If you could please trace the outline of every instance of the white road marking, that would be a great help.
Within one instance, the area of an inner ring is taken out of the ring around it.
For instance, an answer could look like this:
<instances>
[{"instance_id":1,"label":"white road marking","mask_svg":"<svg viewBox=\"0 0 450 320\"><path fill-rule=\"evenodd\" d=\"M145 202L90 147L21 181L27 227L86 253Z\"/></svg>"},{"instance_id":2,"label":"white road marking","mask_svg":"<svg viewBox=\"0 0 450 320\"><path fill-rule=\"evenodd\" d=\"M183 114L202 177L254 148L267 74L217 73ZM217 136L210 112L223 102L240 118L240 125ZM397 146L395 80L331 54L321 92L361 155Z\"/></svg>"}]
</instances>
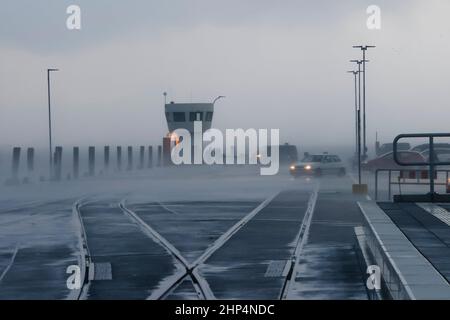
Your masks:
<instances>
[{"instance_id":1,"label":"white road marking","mask_svg":"<svg viewBox=\"0 0 450 320\"><path fill-rule=\"evenodd\" d=\"M19 250L19 246L16 246L16 247L12 255L11 259L9 263L6 267L2 274L0 276L0 284L4 278L14 263L16 256Z\"/></svg>"},{"instance_id":2,"label":"white road marking","mask_svg":"<svg viewBox=\"0 0 450 320\"><path fill-rule=\"evenodd\" d=\"M174 214L179 215L179 213L178 212L173 210L169 208L161 202L157 202L159 206L160 206L167 211Z\"/></svg>"},{"instance_id":3,"label":"white road marking","mask_svg":"<svg viewBox=\"0 0 450 320\"><path fill-rule=\"evenodd\" d=\"M417 205L425 210L443 222L450 226L450 212L443 208L438 205L431 203L416 203L416 205Z\"/></svg>"}]
</instances>

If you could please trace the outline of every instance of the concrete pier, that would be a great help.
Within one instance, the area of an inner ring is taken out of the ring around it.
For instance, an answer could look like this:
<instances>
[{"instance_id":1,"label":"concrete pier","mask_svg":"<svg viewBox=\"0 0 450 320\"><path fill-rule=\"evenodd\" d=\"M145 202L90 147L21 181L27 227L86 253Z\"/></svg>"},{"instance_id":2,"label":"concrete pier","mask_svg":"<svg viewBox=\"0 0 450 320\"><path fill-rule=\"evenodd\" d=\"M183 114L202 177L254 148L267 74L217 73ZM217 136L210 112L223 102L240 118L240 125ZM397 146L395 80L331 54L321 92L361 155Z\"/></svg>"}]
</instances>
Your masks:
<instances>
[{"instance_id":1,"label":"concrete pier","mask_svg":"<svg viewBox=\"0 0 450 320\"><path fill-rule=\"evenodd\" d=\"M121 146L117 146L117 170L120 171L122 170L122 148Z\"/></svg>"},{"instance_id":2,"label":"concrete pier","mask_svg":"<svg viewBox=\"0 0 450 320\"><path fill-rule=\"evenodd\" d=\"M106 173L109 169L110 161L110 148L109 146L105 146L104 149L104 170Z\"/></svg>"},{"instance_id":3,"label":"concrete pier","mask_svg":"<svg viewBox=\"0 0 450 320\"><path fill-rule=\"evenodd\" d=\"M387 290L392 298L396 300L448 299L450 296L450 285L445 279L414 245L411 242L411 238L407 238L393 221L375 202L360 202L358 203L365 220L363 226L359 231L360 245L367 254L368 258L370 264L379 266L383 282L382 289ZM407 221L407 213L397 210L396 212L400 211L400 215L403 221ZM423 237L419 239L421 243L430 242L431 237ZM420 228L413 227L415 233L420 232ZM389 203L384 206L389 207L395 206L395 204ZM434 250L440 247L433 247Z\"/></svg>"},{"instance_id":4,"label":"concrete pier","mask_svg":"<svg viewBox=\"0 0 450 320\"><path fill-rule=\"evenodd\" d=\"M55 181L61 181L62 171L62 156L63 148L60 146L59 146L55 148L54 157L54 177L53 177Z\"/></svg>"},{"instance_id":5,"label":"concrete pier","mask_svg":"<svg viewBox=\"0 0 450 320\"><path fill-rule=\"evenodd\" d=\"M128 154L128 159L127 157L128 162L127 166L127 170L130 171L133 169L133 150L132 146L129 146L127 150Z\"/></svg>"},{"instance_id":6,"label":"concrete pier","mask_svg":"<svg viewBox=\"0 0 450 320\"><path fill-rule=\"evenodd\" d=\"M170 137L164 137L163 140L163 165L165 166L169 166L173 164L171 158L171 141Z\"/></svg>"},{"instance_id":7,"label":"concrete pier","mask_svg":"<svg viewBox=\"0 0 450 320\"><path fill-rule=\"evenodd\" d=\"M78 179L79 175L79 147L73 147L73 177L74 179Z\"/></svg>"},{"instance_id":8,"label":"concrete pier","mask_svg":"<svg viewBox=\"0 0 450 320\"><path fill-rule=\"evenodd\" d=\"M152 146L149 146L148 149L148 161L147 166L148 168L152 168L153 166L153 150Z\"/></svg>"},{"instance_id":9,"label":"concrete pier","mask_svg":"<svg viewBox=\"0 0 450 320\"><path fill-rule=\"evenodd\" d=\"M144 169L145 150L145 147L144 146L140 146L139 159L139 168L140 170Z\"/></svg>"},{"instance_id":10,"label":"concrete pier","mask_svg":"<svg viewBox=\"0 0 450 320\"><path fill-rule=\"evenodd\" d=\"M89 156L88 154L89 162L89 176L91 176L91 177L95 175L95 147L91 146L90 148L89 146Z\"/></svg>"},{"instance_id":11,"label":"concrete pier","mask_svg":"<svg viewBox=\"0 0 450 320\"><path fill-rule=\"evenodd\" d=\"M12 167L12 173L11 184L15 184L19 183L19 171L20 159L21 149L20 147L16 147L14 148L13 148Z\"/></svg>"},{"instance_id":12,"label":"concrete pier","mask_svg":"<svg viewBox=\"0 0 450 320\"><path fill-rule=\"evenodd\" d=\"M27 169L29 173L33 172L34 170L34 157L35 151L34 153L34 148L28 148L27 151Z\"/></svg>"},{"instance_id":13,"label":"concrete pier","mask_svg":"<svg viewBox=\"0 0 450 320\"><path fill-rule=\"evenodd\" d=\"M160 144L158 147L157 161L157 165L159 168L162 164L162 147Z\"/></svg>"}]
</instances>

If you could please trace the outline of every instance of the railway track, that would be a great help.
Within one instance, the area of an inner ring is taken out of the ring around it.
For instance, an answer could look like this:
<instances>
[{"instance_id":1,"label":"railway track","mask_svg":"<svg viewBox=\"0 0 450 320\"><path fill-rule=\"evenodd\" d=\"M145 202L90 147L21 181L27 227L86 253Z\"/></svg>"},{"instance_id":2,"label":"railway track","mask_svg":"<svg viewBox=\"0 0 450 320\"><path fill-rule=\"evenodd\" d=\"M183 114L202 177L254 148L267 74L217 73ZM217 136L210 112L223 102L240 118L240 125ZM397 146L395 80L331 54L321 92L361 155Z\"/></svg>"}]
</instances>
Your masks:
<instances>
[{"instance_id":1,"label":"railway track","mask_svg":"<svg viewBox=\"0 0 450 320\"><path fill-rule=\"evenodd\" d=\"M200 299L204 300L213 298L212 293L209 289L204 287L198 279L200 276L193 273L192 267L176 248L153 228L146 223L136 214L125 206L125 201L122 201L119 205L123 212L131 217L141 228L145 233L165 248L173 257L177 261L184 267L184 273L173 279L166 289L159 291L151 296L150 299L160 300L165 298L172 292L187 278L191 281Z\"/></svg>"},{"instance_id":2,"label":"railway track","mask_svg":"<svg viewBox=\"0 0 450 320\"><path fill-rule=\"evenodd\" d=\"M204 251L202 255L193 262L189 263L175 246L171 244L168 240L142 219L134 212L126 206L126 201L122 200L119 204L119 209L139 226L142 232L165 249L174 259L180 266L180 272L167 280L160 289L155 290L147 299L154 300L162 300L168 298L185 280L190 281L195 291L198 298L202 300L214 300L215 297L206 280L198 271L199 266L203 264L216 252L222 247L240 230L276 197L280 193L276 193L260 203L257 207L236 223L224 233L210 246ZM81 300L86 299L90 284L89 277L89 270L92 263L91 255L87 240L87 236L80 209L84 205L91 203L81 199L74 204L72 210L79 224L79 241L80 253L79 263L81 270L81 281L82 285L79 290L74 290L68 299L77 299ZM309 198L307 209L300 228L295 240L295 249L292 255L289 271L282 287L280 295L280 299L286 299L288 295L291 285L295 280L295 275L297 274L298 260L307 238L317 198L317 191L314 191Z\"/></svg>"},{"instance_id":3,"label":"railway track","mask_svg":"<svg viewBox=\"0 0 450 320\"><path fill-rule=\"evenodd\" d=\"M251 220L254 216L271 202L278 194L278 192L264 201L257 207L234 225L229 230L223 234L196 260L192 263L188 263L186 259L181 254L172 244L131 210L127 208L123 200L118 206L133 219L137 222L140 227L151 237L163 246L184 268L184 273L173 279L162 288L154 292L148 299L161 300L166 298L186 279L190 279L200 300L213 300L215 298L207 282L198 272L197 268L202 264L214 253L219 249L237 232Z\"/></svg>"},{"instance_id":4,"label":"railway track","mask_svg":"<svg viewBox=\"0 0 450 320\"><path fill-rule=\"evenodd\" d=\"M88 292L90 283L89 280L89 268L92 264L91 254L88 246L87 237L83 221L80 210L81 206L86 204L82 198L73 204L72 211L75 216L78 223L79 231L79 248L80 252L79 261L81 280L81 287L77 290L72 291L71 295L69 295L68 300L85 300Z\"/></svg>"},{"instance_id":5,"label":"railway track","mask_svg":"<svg viewBox=\"0 0 450 320\"><path fill-rule=\"evenodd\" d=\"M292 283L294 283L298 268L298 262L304 246L308 238L309 231L315 207L317 200L318 193L317 189L312 193L308 203L307 210L304 217L298 234L297 235L295 243L296 243L295 249L291 258L291 261L288 273L283 285L280 295L279 299L283 300L287 299Z\"/></svg>"}]
</instances>

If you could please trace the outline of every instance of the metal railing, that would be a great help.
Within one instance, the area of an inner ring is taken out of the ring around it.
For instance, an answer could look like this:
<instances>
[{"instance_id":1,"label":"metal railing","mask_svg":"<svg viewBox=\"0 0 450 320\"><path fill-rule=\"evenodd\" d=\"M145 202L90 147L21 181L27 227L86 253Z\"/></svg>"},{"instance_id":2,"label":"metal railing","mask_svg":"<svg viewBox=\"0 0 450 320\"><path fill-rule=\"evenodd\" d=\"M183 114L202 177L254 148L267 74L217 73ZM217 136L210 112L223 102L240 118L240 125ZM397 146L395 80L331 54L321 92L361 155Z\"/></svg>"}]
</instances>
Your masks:
<instances>
[{"instance_id":1,"label":"metal railing","mask_svg":"<svg viewBox=\"0 0 450 320\"><path fill-rule=\"evenodd\" d=\"M377 202L379 193L378 191L379 181L379 173L384 172L388 172L388 199L391 200L392 194L392 186L397 184L400 188L403 185L429 185L429 182L425 182L422 180L428 179L428 176L425 179L421 177L424 170L413 170L391 169L377 169L375 172L375 200ZM435 186L439 185L446 186L450 175L450 170L434 170L434 174L429 177L433 180L433 184ZM439 173L445 173L445 182L439 182L434 181L439 179ZM408 178L403 175L403 173L408 173L413 171L415 174L415 178ZM392 181L393 173L398 172L397 181L393 180ZM429 171L424 171L428 173L429 176Z\"/></svg>"},{"instance_id":2,"label":"metal railing","mask_svg":"<svg viewBox=\"0 0 450 320\"><path fill-rule=\"evenodd\" d=\"M444 137L448 138L450 137L450 133L425 133L419 134L416 133L412 134L401 134L396 137L393 142L393 152L394 160L398 165L403 166L429 166L429 175L430 195L432 200L435 194L435 186L433 174L435 166L450 165L450 162L444 162L436 161L434 150L434 138L440 138ZM400 161L397 151L397 144L399 140L406 138L428 138L429 142L429 158L428 162L423 162L407 163Z\"/></svg>"}]
</instances>

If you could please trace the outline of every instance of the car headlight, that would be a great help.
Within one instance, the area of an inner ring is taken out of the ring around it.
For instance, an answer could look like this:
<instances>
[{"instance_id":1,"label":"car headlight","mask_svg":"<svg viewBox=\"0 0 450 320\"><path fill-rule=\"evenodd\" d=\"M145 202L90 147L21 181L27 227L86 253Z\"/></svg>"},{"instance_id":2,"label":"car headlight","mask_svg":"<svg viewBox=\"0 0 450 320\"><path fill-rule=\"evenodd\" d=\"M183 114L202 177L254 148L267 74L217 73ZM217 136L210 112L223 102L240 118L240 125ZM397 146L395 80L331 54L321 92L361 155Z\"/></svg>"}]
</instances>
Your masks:
<instances>
[{"instance_id":1,"label":"car headlight","mask_svg":"<svg viewBox=\"0 0 450 320\"><path fill-rule=\"evenodd\" d=\"M290 166L290 170L295 170L297 168L294 166Z\"/></svg>"},{"instance_id":2,"label":"car headlight","mask_svg":"<svg viewBox=\"0 0 450 320\"><path fill-rule=\"evenodd\" d=\"M310 170L313 168L309 165L307 165L303 168L306 170Z\"/></svg>"}]
</instances>

